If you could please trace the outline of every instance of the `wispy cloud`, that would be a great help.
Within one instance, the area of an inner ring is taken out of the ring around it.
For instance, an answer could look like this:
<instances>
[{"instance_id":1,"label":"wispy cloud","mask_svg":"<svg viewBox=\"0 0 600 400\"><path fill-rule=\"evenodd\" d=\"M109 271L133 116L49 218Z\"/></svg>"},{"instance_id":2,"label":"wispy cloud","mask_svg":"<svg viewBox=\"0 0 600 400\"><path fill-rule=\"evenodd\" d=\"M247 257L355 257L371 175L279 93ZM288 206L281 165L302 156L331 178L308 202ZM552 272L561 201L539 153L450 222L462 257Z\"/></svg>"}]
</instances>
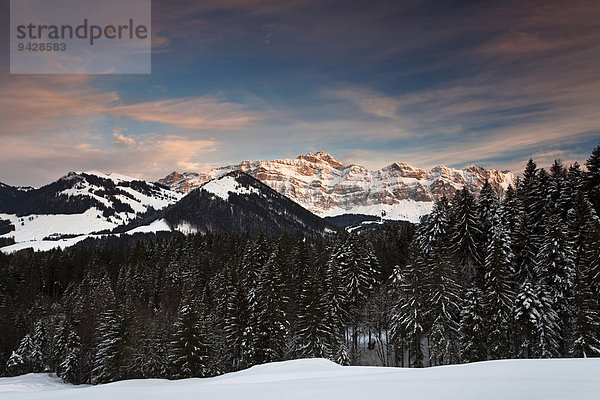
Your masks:
<instances>
[{"instance_id":1,"label":"wispy cloud","mask_svg":"<svg viewBox=\"0 0 600 400\"><path fill-rule=\"evenodd\" d=\"M202 97L160 100L151 102L140 103L124 106L111 107L106 110L108 114L130 117L141 121L151 121L183 128L199 130L238 130L248 126L261 118L260 113L248 110L242 104L222 101L212 96L204 96Z\"/></svg>"},{"instance_id":2,"label":"wispy cloud","mask_svg":"<svg viewBox=\"0 0 600 400\"><path fill-rule=\"evenodd\" d=\"M36 185L44 184L72 170L101 170L107 172L118 172L146 179L158 179L175 169L196 170L202 168L196 162L214 151L219 144L213 140L196 139L180 135L150 135L134 142L130 138L118 133L116 139L121 142L107 148L95 135L80 133L77 137L67 134L60 134L46 137L42 136L36 139L36 145L32 147L31 140L25 137L11 136L3 140L3 156L0 160L0 171L19 171L19 181L10 176L4 176L0 179L6 183L18 185L25 182ZM121 143L124 137L128 145Z\"/></svg>"},{"instance_id":3,"label":"wispy cloud","mask_svg":"<svg viewBox=\"0 0 600 400\"><path fill-rule=\"evenodd\" d=\"M346 88L332 89L324 91L324 96L332 98L347 101L354 104L362 111L375 116L393 119L397 118L397 112L401 104L399 100L373 90L362 87L351 86Z\"/></svg>"},{"instance_id":4,"label":"wispy cloud","mask_svg":"<svg viewBox=\"0 0 600 400\"><path fill-rule=\"evenodd\" d=\"M113 129L113 135L114 141L117 146L133 146L137 144L136 140L134 138L126 136L117 129Z\"/></svg>"}]
</instances>

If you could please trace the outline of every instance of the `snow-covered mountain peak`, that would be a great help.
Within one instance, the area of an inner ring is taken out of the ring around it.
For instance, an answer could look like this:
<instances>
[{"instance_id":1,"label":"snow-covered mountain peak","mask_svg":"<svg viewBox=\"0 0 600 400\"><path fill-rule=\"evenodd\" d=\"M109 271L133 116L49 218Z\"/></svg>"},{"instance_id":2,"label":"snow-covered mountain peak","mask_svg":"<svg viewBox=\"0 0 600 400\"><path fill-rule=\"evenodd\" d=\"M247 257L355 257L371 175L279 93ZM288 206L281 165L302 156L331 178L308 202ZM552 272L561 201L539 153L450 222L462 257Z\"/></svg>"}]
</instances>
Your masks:
<instances>
[{"instance_id":1,"label":"snow-covered mountain peak","mask_svg":"<svg viewBox=\"0 0 600 400\"><path fill-rule=\"evenodd\" d=\"M231 173L220 178L212 180L203 185L200 189L208 192L224 200L228 200L230 194L250 194L254 193L260 195L260 191L252 187L246 187Z\"/></svg>"},{"instance_id":2,"label":"snow-covered mountain peak","mask_svg":"<svg viewBox=\"0 0 600 400\"><path fill-rule=\"evenodd\" d=\"M130 182L135 181L141 179L133 177L112 172L113 173L105 173L98 171L85 171L84 174L97 176L98 177L105 179L109 179L116 183L123 182Z\"/></svg>"},{"instance_id":3,"label":"snow-covered mountain peak","mask_svg":"<svg viewBox=\"0 0 600 400\"><path fill-rule=\"evenodd\" d=\"M388 166L383 168L380 170L383 174L390 173L399 173L402 177L419 179L423 179L426 175L427 171L413 166L409 164L402 162L395 162Z\"/></svg>"},{"instance_id":4,"label":"snow-covered mountain peak","mask_svg":"<svg viewBox=\"0 0 600 400\"><path fill-rule=\"evenodd\" d=\"M324 163L329 165L335 168L343 168L346 166L336 159L330 154L322 151L318 151L317 153L310 152L306 154L300 155L296 158L300 160L305 160L317 164Z\"/></svg>"},{"instance_id":5,"label":"snow-covered mountain peak","mask_svg":"<svg viewBox=\"0 0 600 400\"><path fill-rule=\"evenodd\" d=\"M387 218L418 222L422 216L431 212L433 201L443 196L452 197L455 192L465 186L475 193L479 191L487 179L498 194L514 183L513 174L475 166L462 169L455 169L440 165L429 170L418 168L403 162L396 162L377 171L371 171L358 164L344 165L329 154L324 152L302 154L294 159L282 159L270 161L245 161L239 164L214 169L205 174L181 173L174 173L159 181L174 190L185 193L215 178L220 177L232 171L243 171L320 216L333 216L345 214L363 214L379 216L385 211Z\"/></svg>"}]
</instances>

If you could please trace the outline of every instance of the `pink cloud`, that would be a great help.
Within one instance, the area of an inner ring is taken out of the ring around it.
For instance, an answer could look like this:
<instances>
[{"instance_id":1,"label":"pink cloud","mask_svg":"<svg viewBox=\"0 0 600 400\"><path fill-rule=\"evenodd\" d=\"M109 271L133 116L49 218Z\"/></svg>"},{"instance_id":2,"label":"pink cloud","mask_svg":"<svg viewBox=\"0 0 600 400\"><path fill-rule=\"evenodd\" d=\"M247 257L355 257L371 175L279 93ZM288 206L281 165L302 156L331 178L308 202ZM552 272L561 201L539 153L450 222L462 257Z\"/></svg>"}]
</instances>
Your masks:
<instances>
[{"instance_id":1,"label":"pink cloud","mask_svg":"<svg viewBox=\"0 0 600 400\"><path fill-rule=\"evenodd\" d=\"M143 121L157 122L183 128L199 130L238 130L248 126L261 118L259 113L246 110L241 104L221 101L213 96L204 96L202 97L161 100L124 106L112 107L105 110L107 114L123 116Z\"/></svg>"}]
</instances>

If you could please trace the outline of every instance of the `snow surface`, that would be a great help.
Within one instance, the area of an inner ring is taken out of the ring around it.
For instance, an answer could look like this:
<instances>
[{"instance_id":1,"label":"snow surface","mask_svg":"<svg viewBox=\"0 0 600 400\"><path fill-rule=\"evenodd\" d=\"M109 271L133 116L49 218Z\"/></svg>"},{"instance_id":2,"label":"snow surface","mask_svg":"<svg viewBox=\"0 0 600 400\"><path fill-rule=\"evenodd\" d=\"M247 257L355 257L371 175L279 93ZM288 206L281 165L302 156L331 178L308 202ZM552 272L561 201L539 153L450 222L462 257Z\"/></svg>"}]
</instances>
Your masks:
<instances>
[{"instance_id":1,"label":"snow surface","mask_svg":"<svg viewBox=\"0 0 600 400\"><path fill-rule=\"evenodd\" d=\"M388 220L407 221L414 223L419 223L421 218L425 215L430 214L434 206L434 202L427 202L411 200L401 200L394 204L377 204L365 206L360 205L352 207L350 210L339 207L333 207L316 213L321 217L332 217L349 213L376 216L381 217L383 212L383 218Z\"/></svg>"},{"instance_id":2,"label":"snow surface","mask_svg":"<svg viewBox=\"0 0 600 400\"><path fill-rule=\"evenodd\" d=\"M330 399L356 400L375 399L391 399L506 400L534 399L549 400L567 399L590 400L600 398L600 359L505 360L420 369L373 367L343 367L323 359L304 359L261 365L242 371L208 379L188 379L176 381L153 379L124 381L94 386L77 386L60 384L55 376L46 374L32 374L11 378L0 378L0 397L4 400L104 399L117 400L136 399L153 400L175 399L180 400L215 399L226 400L301 399L305 400Z\"/></svg>"},{"instance_id":3,"label":"snow surface","mask_svg":"<svg viewBox=\"0 0 600 400\"><path fill-rule=\"evenodd\" d=\"M93 207L81 214L34 214L21 217L10 214L0 214L0 219L10 220L16 230L0 236L4 238L13 237L16 244L0 248L2 252L9 253L32 247L36 251L44 251L59 247L64 248L71 246L89 237L100 237L92 233L102 231L111 230L136 218L136 213L144 213L151 207L157 210L162 209L182 198L183 194L156 186L154 195L150 196L125 186L117 186L119 190L128 193L131 197L120 194L113 197L130 206L135 213L119 212L110 217L105 217L102 211ZM96 192L105 188L94 185L83 179L71 188L61 191L60 194L70 196L83 196L90 197L110 208L114 207L112 201L108 198L97 195ZM105 174L97 171L88 171L84 173L111 180L116 184L137 180L138 179L114 173ZM128 233L167 231L171 230L164 221L155 221L149 225L136 228ZM56 238L63 235L76 236L68 239L52 240L43 240L52 236ZM80 176L75 174L69 174L64 179L73 179Z\"/></svg>"},{"instance_id":4,"label":"snow surface","mask_svg":"<svg viewBox=\"0 0 600 400\"><path fill-rule=\"evenodd\" d=\"M153 221L153 222L148 225L141 226L128 231L127 232L128 234L141 233L155 233L161 231L171 231L171 229L167 222L163 219Z\"/></svg>"},{"instance_id":5,"label":"snow surface","mask_svg":"<svg viewBox=\"0 0 600 400\"><path fill-rule=\"evenodd\" d=\"M6 254L14 253L21 250L30 248L34 251L46 251L58 248L62 249L73 246L79 242L91 237L96 237L98 238L105 235L83 235L72 238L55 240L40 240L21 242L0 248L0 251Z\"/></svg>"},{"instance_id":6,"label":"snow surface","mask_svg":"<svg viewBox=\"0 0 600 400\"><path fill-rule=\"evenodd\" d=\"M33 392L53 390L63 390L76 387L76 386L70 384L66 384L53 373L32 373L28 374L9 378L0 378L0 398L4 398L5 392ZM82 388L90 385L81 385Z\"/></svg>"},{"instance_id":7,"label":"snow surface","mask_svg":"<svg viewBox=\"0 0 600 400\"><path fill-rule=\"evenodd\" d=\"M129 182L137 180L141 180L138 178L136 178L129 176L116 173L105 173L98 171L90 170L92 171L88 171L82 172L88 175L94 175L104 179L108 179L113 181L113 182L117 184L123 181Z\"/></svg>"},{"instance_id":8,"label":"snow surface","mask_svg":"<svg viewBox=\"0 0 600 400\"><path fill-rule=\"evenodd\" d=\"M79 242L89 238L101 238L111 236L119 237L122 234L102 234L98 235L84 234L76 237L57 240L39 240L35 239L16 243L11 245L0 248L3 253L8 254L25 249L30 248L36 251L46 251L58 248L64 249L73 246ZM170 231L172 230L168 224L164 219L154 221L148 225L140 226L125 232L125 234L146 233L154 233L162 231ZM76 214L77 216L81 216L83 214ZM52 217L57 217L62 215L56 215Z\"/></svg>"},{"instance_id":9,"label":"snow surface","mask_svg":"<svg viewBox=\"0 0 600 400\"><path fill-rule=\"evenodd\" d=\"M18 217L10 214L0 214L0 219L8 219L15 227L15 231L1 236L4 237L14 237L16 243L22 242L40 241L44 238L53 234L74 235L80 235L102 230L115 228L119 224L108 221L102 217L102 212L94 207L81 214L66 214L30 215L22 217Z\"/></svg>"},{"instance_id":10,"label":"snow surface","mask_svg":"<svg viewBox=\"0 0 600 400\"><path fill-rule=\"evenodd\" d=\"M239 182L232 176L226 176L221 178L210 181L200 188L226 201L228 200L230 193L239 194L243 194L248 195L253 193L260 194L260 192L258 189L251 187L248 188L241 186Z\"/></svg>"}]
</instances>

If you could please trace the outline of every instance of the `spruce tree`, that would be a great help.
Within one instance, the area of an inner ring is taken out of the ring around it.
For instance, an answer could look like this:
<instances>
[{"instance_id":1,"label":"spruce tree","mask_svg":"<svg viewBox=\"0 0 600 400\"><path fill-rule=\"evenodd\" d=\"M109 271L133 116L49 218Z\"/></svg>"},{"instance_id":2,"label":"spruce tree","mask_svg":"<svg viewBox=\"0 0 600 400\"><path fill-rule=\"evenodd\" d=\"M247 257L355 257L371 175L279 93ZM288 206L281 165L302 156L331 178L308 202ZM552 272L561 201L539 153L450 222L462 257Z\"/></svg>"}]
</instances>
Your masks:
<instances>
[{"instance_id":1,"label":"spruce tree","mask_svg":"<svg viewBox=\"0 0 600 400\"><path fill-rule=\"evenodd\" d=\"M330 356L330 351L329 346L332 335L332 327L327 319L326 308L327 302L324 296L319 271L317 267L313 265L310 269L308 278L302 287L300 298L300 308L298 318L298 325L297 336L300 344L299 353L300 357L318 357L325 358Z\"/></svg>"},{"instance_id":2,"label":"spruce tree","mask_svg":"<svg viewBox=\"0 0 600 400\"><path fill-rule=\"evenodd\" d=\"M252 361L250 360L252 353L250 348L252 335L251 318L251 311L247 291L242 281L239 277L237 271L231 269L227 275L230 280L228 287L228 294L226 300L226 309L224 323L225 342L228 349L228 368L234 371L248 367Z\"/></svg>"},{"instance_id":3,"label":"spruce tree","mask_svg":"<svg viewBox=\"0 0 600 400\"><path fill-rule=\"evenodd\" d=\"M469 362L482 361L487 359L488 336L487 331L487 325L485 319L485 306L483 302L483 293L477 288L472 288L466 292L461 313L461 318L459 328L461 336L461 362Z\"/></svg>"},{"instance_id":4,"label":"spruce tree","mask_svg":"<svg viewBox=\"0 0 600 400\"><path fill-rule=\"evenodd\" d=\"M561 335L560 339L561 345L561 354L566 356L569 352L573 326L573 291L575 270L572 245L567 228L556 214L548 213L544 225L546 232L537 256L536 273L541 283L548 291L560 319Z\"/></svg>"},{"instance_id":5,"label":"spruce tree","mask_svg":"<svg viewBox=\"0 0 600 400\"><path fill-rule=\"evenodd\" d=\"M521 286L515 298L514 310L516 345L516 356L519 358L530 358L533 356L532 347L535 340L537 321L540 312L541 306L535 290L529 281L525 281Z\"/></svg>"},{"instance_id":6,"label":"spruce tree","mask_svg":"<svg viewBox=\"0 0 600 400\"><path fill-rule=\"evenodd\" d=\"M427 217L426 222L421 224L417 233L417 240L421 249L424 254L428 254L434 251L437 245L438 239L441 239L444 243L448 242L448 236L450 229L450 206L446 197L443 196L435 202L432 212Z\"/></svg>"},{"instance_id":7,"label":"spruce tree","mask_svg":"<svg viewBox=\"0 0 600 400\"><path fill-rule=\"evenodd\" d=\"M6 370L8 376L15 376L27 373L28 372L25 361L23 358L23 356L16 351L13 351L11 355L8 359L5 366Z\"/></svg>"},{"instance_id":8,"label":"spruce tree","mask_svg":"<svg viewBox=\"0 0 600 400\"><path fill-rule=\"evenodd\" d=\"M536 338L534 342L533 351L534 357L545 358L560 357L560 329L559 325L560 319L555 309L555 305L554 301L546 289L541 285L536 288L536 294L540 307L540 312L536 321Z\"/></svg>"},{"instance_id":9,"label":"spruce tree","mask_svg":"<svg viewBox=\"0 0 600 400\"><path fill-rule=\"evenodd\" d=\"M494 217L499 207L499 200L488 180L486 180L479 194L477 205L478 219L481 232L481 237L482 241L481 246L481 259L485 258L485 250L488 243L486 242L491 236L491 230L494 224Z\"/></svg>"},{"instance_id":10,"label":"spruce tree","mask_svg":"<svg viewBox=\"0 0 600 400\"><path fill-rule=\"evenodd\" d=\"M48 339L44 323L41 319L35 324L32 340L33 348L30 356L33 372L43 372L49 369L49 346Z\"/></svg>"},{"instance_id":11,"label":"spruce tree","mask_svg":"<svg viewBox=\"0 0 600 400\"><path fill-rule=\"evenodd\" d=\"M458 323L460 308L460 286L457 282L447 254L447 249L442 242L442 238L438 238L435 250L428 260L430 264L424 301L428 310L427 317L429 329L429 344L430 364L439 365L457 363L459 359L459 342Z\"/></svg>"},{"instance_id":12,"label":"spruce tree","mask_svg":"<svg viewBox=\"0 0 600 400\"><path fill-rule=\"evenodd\" d=\"M535 286L527 280L521 287L515 299L514 314L517 342L517 357L526 358L544 358L559 356L558 342L559 336L558 316L553 307L552 301L543 288L539 285Z\"/></svg>"},{"instance_id":13,"label":"spruce tree","mask_svg":"<svg viewBox=\"0 0 600 400\"><path fill-rule=\"evenodd\" d=\"M127 361L125 338L125 324L121 312L116 308L111 308L102 313L96 332L97 344L94 359L94 367L91 380L93 384L104 383L120 380L125 378L125 368Z\"/></svg>"},{"instance_id":14,"label":"spruce tree","mask_svg":"<svg viewBox=\"0 0 600 400\"><path fill-rule=\"evenodd\" d=\"M338 250L334 250L326 265L324 282L325 286L325 317L327 326L329 327L330 335L328 346L330 350L333 360L343 365L349 364L345 332L345 327L349 319L346 304L348 304L346 292L340 264L337 256Z\"/></svg>"},{"instance_id":15,"label":"spruce tree","mask_svg":"<svg viewBox=\"0 0 600 400\"><path fill-rule=\"evenodd\" d=\"M179 316L174 326L174 330L173 339L171 343L171 359L174 375L178 378L205 377L211 375L210 354L209 356L210 346L206 338L202 320L194 307L194 301L190 298L185 298L179 312Z\"/></svg>"},{"instance_id":16,"label":"spruce tree","mask_svg":"<svg viewBox=\"0 0 600 400\"><path fill-rule=\"evenodd\" d=\"M487 250L484 281L485 287L485 295L484 299L486 307L489 338L490 355L493 359L506 358L510 357L510 317L514 298L513 283L513 270L512 265L514 257L509 246L510 239L501 219L500 213L496 213L492 230L492 235Z\"/></svg>"},{"instance_id":17,"label":"spruce tree","mask_svg":"<svg viewBox=\"0 0 600 400\"><path fill-rule=\"evenodd\" d=\"M597 214L600 214L600 145L598 145L587 160L585 164L587 168L586 179L586 185L588 192L588 196L591 201L594 208Z\"/></svg>"},{"instance_id":18,"label":"spruce tree","mask_svg":"<svg viewBox=\"0 0 600 400\"><path fill-rule=\"evenodd\" d=\"M79 335L73 330L69 330L65 346L65 350L64 357L60 364L60 372L59 376L66 382L77 384L81 382L80 362L81 352L81 344Z\"/></svg>"},{"instance_id":19,"label":"spruce tree","mask_svg":"<svg viewBox=\"0 0 600 400\"><path fill-rule=\"evenodd\" d=\"M477 210L474 198L470 191L465 187L456 193L453 199L452 206L452 216L451 241L452 245L451 249L455 259L461 269L461 281L468 285L472 282L480 286L483 281L483 273L478 249L481 233L477 216Z\"/></svg>"},{"instance_id":20,"label":"spruce tree","mask_svg":"<svg viewBox=\"0 0 600 400\"><path fill-rule=\"evenodd\" d=\"M600 304L594 292L597 287L594 283L593 274L594 276L595 259L598 243L597 239L600 222L591 203L587 200L587 195L583 190L579 190L574 199L574 208L569 209L568 216L569 235L571 239L574 270L573 283L573 340L572 351L575 356L581 357L596 356L600 355Z\"/></svg>"},{"instance_id":21,"label":"spruce tree","mask_svg":"<svg viewBox=\"0 0 600 400\"><path fill-rule=\"evenodd\" d=\"M361 237L356 233L353 233L348 236L343 245L339 247L332 257L335 263L339 266L343 283L345 287L347 305L345 305L347 312L351 332L350 333L352 340L351 357L355 359L358 357L359 327L359 313L368 296L379 282L379 265L374 253L372 246L366 241L361 241Z\"/></svg>"},{"instance_id":22,"label":"spruce tree","mask_svg":"<svg viewBox=\"0 0 600 400\"><path fill-rule=\"evenodd\" d=\"M285 294L285 284L282 277L281 269L277 263L278 255L276 250L264 265L258 277L258 286L256 290L256 306L254 310L255 320L255 332L252 343L253 361L258 364L284 360L289 330L289 321L285 310L288 300Z\"/></svg>"},{"instance_id":23,"label":"spruce tree","mask_svg":"<svg viewBox=\"0 0 600 400\"><path fill-rule=\"evenodd\" d=\"M34 342L31 335L28 333L20 341L17 350L13 351L11 355L7 361L6 368L8 375L14 376L32 372L35 372L37 367L36 350Z\"/></svg>"},{"instance_id":24,"label":"spruce tree","mask_svg":"<svg viewBox=\"0 0 600 400\"><path fill-rule=\"evenodd\" d=\"M415 242L412 247L412 263L403 269L401 279L401 289L402 295L397 304L395 312L392 318L392 336L395 341L400 340L403 333L405 335L408 346L410 365L414 367L424 367L424 357L423 340L425 337L426 310L425 297L425 286L426 264L418 247Z\"/></svg>"},{"instance_id":25,"label":"spruce tree","mask_svg":"<svg viewBox=\"0 0 600 400\"><path fill-rule=\"evenodd\" d=\"M61 365L64 359L67 352L67 345L69 332L69 328L65 317L61 316L53 337L52 358L52 362L55 366L57 375L61 377L62 370Z\"/></svg>"}]
</instances>

